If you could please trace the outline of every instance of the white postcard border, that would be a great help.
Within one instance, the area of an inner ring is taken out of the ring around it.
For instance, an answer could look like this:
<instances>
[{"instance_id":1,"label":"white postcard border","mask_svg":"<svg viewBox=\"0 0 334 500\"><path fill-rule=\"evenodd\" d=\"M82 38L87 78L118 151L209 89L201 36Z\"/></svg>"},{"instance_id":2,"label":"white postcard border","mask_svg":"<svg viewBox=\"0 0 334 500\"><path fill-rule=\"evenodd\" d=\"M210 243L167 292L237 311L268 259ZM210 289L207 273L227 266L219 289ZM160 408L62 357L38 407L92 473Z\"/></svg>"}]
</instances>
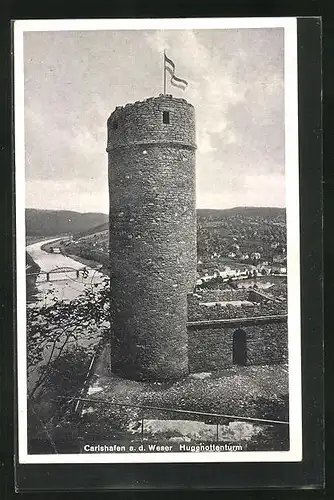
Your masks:
<instances>
[{"instance_id":1,"label":"white postcard border","mask_svg":"<svg viewBox=\"0 0 334 500\"><path fill-rule=\"evenodd\" d=\"M293 17L279 18L150 19L113 19L15 20L14 25L14 66L15 170L16 224L17 307L17 351L18 459L20 464L93 463L175 463L208 462L298 462L302 460L301 360L300 280L300 265L299 188L298 123L297 19ZM24 56L23 35L25 31L107 30L174 29L232 29L255 28L280 28L284 28L284 74L285 96L285 170L287 230L288 306L289 393L290 451L217 452L145 453L105 453L28 455L27 439L26 315L25 262L25 151L24 128Z\"/></svg>"}]
</instances>

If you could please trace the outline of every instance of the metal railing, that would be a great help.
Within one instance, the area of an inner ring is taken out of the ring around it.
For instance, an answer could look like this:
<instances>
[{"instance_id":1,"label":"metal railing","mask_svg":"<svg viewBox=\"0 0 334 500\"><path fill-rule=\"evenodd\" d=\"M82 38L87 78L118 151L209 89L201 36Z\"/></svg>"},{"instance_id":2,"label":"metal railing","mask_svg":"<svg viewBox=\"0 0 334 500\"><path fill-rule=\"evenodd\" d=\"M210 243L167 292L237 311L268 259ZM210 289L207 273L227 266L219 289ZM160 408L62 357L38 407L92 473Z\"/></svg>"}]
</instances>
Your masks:
<instances>
[{"instance_id":1,"label":"metal railing","mask_svg":"<svg viewBox=\"0 0 334 500\"><path fill-rule=\"evenodd\" d=\"M54 402L65 401L70 404L76 402L75 412L81 415L83 407L77 412L78 402L91 404L93 404L133 408L164 413L173 413L177 415L188 416L193 417L180 420L190 420L194 422L201 422L215 427L214 438L210 439L205 438L204 441L208 443L219 443L226 440L220 432L219 426L226 425L234 421L238 421L255 424L269 426L277 426L282 428L287 433L289 429L289 422L287 421L269 419L225 414L210 412L206 412L164 407L152 405L147 405L126 403L94 398L78 397L68 398L59 396L58 398L49 400ZM145 421L162 421L167 419L151 418L147 414L135 419L140 425L136 428L134 432L130 430L124 432L123 440L125 440L126 432L133 434L140 434L140 438L142 442L145 440ZM50 444L54 453L60 453L57 449L55 441L42 421L42 425L46 439ZM83 437L77 436L77 427L74 433L75 437L71 435L71 442L74 438L83 443ZM81 445L79 453L83 453ZM209 421L214 419L218 420L215 422ZM196 438L192 441L201 441ZM44 438L39 440L44 443ZM173 428L172 432L177 429ZM164 431L168 433L168 429Z\"/></svg>"},{"instance_id":2,"label":"metal railing","mask_svg":"<svg viewBox=\"0 0 334 500\"><path fill-rule=\"evenodd\" d=\"M77 402L75 408L77 413L81 414L83 407L78 411L78 403L80 402L84 404L95 405L93 404L113 406L124 408L131 408L143 410L147 412L150 411L162 413L178 415L182 416L181 420L190 420L194 422L201 422L210 425L216 425L216 441L219 442L219 426L224 425L228 425L231 421L236 421L254 424L270 426L280 426L288 429L289 425L289 421L277 420L263 418L235 415L231 415L219 413L198 411L149 405L126 403L118 402L102 399L82 397L77 397L70 400L72 402ZM135 419L140 423L140 429L141 439L144 439L144 421L153 420L157 421L166 419L153 418L149 418L147 414ZM185 419L184 416L191 417Z\"/></svg>"},{"instance_id":3,"label":"metal railing","mask_svg":"<svg viewBox=\"0 0 334 500\"><path fill-rule=\"evenodd\" d=\"M185 414L190 415L203 417L216 418L220 420L230 421L234 420L271 425L275 424L282 425L289 425L289 421L284 421L252 417L222 414L219 413L205 412L190 410L172 408L156 406L152 405L146 405L125 403L121 403L107 400L92 398L77 397L72 399L72 401L79 401L98 404L104 404L114 406L136 408L147 410L155 410L168 413L168 412L185 415Z\"/></svg>"}]
</instances>

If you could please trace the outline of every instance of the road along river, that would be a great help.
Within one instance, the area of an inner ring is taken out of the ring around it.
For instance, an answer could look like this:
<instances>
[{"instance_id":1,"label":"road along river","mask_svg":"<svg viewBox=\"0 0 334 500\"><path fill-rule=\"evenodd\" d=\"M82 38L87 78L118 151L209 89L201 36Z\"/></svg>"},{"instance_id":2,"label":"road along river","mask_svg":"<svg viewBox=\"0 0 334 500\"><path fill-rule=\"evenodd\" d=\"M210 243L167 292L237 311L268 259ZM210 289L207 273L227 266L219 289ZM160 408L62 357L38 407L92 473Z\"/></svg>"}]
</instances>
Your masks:
<instances>
[{"instance_id":1,"label":"road along river","mask_svg":"<svg viewBox=\"0 0 334 500\"><path fill-rule=\"evenodd\" d=\"M26 305L33 308L36 303L42 306L51 304L54 296L63 301L70 301L84 294L86 288L97 284L96 290L101 286L104 275L97 271L88 267L73 259L58 253L49 253L41 249L47 243L58 241L53 238L36 243L31 244L26 247L26 251L40 268L40 273L37 277L36 282L36 287L37 291L33 303ZM30 393L38 381L40 370L48 361L50 356L50 349L45 349L43 359L36 367L29 372L28 377L28 392ZM91 338L86 340L82 335L79 341L80 347L87 347L95 343ZM55 349L52 359L57 355L58 351ZM47 281L47 273L49 273L49 281Z\"/></svg>"}]
</instances>

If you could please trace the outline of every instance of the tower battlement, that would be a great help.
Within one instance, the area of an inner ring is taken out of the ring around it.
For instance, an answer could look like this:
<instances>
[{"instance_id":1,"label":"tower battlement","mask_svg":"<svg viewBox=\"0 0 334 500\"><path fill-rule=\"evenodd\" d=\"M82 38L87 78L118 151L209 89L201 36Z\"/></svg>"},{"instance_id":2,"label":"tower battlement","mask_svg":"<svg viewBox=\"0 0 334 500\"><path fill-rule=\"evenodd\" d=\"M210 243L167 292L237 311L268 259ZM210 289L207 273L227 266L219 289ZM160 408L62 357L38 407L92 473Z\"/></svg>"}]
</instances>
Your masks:
<instances>
[{"instance_id":1,"label":"tower battlement","mask_svg":"<svg viewBox=\"0 0 334 500\"><path fill-rule=\"evenodd\" d=\"M170 95L161 95L158 97L153 97L117 108L113 111L108 120L108 133L107 152L120 147L124 147L136 144L147 145L161 143L166 143L178 145L182 145L188 148L196 149L195 124L195 114L194 107L184 99L180 98L174 98Z\"/></svg>"}]
</instances>

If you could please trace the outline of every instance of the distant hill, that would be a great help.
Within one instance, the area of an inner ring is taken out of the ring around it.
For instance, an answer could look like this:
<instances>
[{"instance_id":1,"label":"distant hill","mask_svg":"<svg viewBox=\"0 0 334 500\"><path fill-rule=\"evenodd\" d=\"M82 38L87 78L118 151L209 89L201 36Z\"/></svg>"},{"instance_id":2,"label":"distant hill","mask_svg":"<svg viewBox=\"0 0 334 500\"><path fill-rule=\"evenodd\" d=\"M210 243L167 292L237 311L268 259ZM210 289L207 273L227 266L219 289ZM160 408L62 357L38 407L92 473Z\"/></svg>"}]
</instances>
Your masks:
<instances>
[{"instance_id":1,"label":"distant hill","mask_svg":"<svg viewBox=\"0 0 334 500\"><path fill-rule=\"evenodd\" d=\"M109 222L105 222L105 223L93 227L85 231L80 232L76 233L73 235L75 239L79 239L79 238L88 236L103 232L104 231L109 230Z\"/></svg>"},{"instance_id":2,"label":"distant hill","mask_svg":"<svg viewBox=\"0 0 334 500\"><path fill-rule=\"evenodd\" d=\"M26 211L26 232L28 236L50 236L80 233L96 227L108 221L108 215L101 213L81 213L73 211L57 210L41 210L28 208Z\"/></svg>"},{"instance_id":3,"label":"distant hill","mask_svg":"<svg viewBox=\"0 0 334 500\"><path fill-rule=\"evenodd\" d=\"M228 209L198 209L197 214L199 219L201 218L218 219L222 217L231 216L257 217L270 218L281 217L285 217L286 209L278 207L236 207Z\"/></svg>"},{"instance_id":4,"label":"distant hill","mask_svg":"<svg viewBox=\"0 0 334 500\"><path fill-rule=\"evenodd\" d=\"M272 207L236 207L229 209L197 209L197 213L198 221L202 222L219 220L223 217L234 216L254 217L273 218L280 217L285 219L286 208ZM96 233L100 233L109 229L109 222L104 222L103 224L74 234L75 238L79 239L79 238L92 235Z\"/></svg>"},{"instance_id":5,"label":"distant hill","mask_svg":"<svg viewBox=\"0 0 334 500\"><path fill-rule=\"evenodd\" d=\"M108 230L108 215L101 213L81 213L73 211L57 210L44 210L27 208L26 211L26 230L28 236L39 236L43 237L63 235L71 233L77 238ZM263 217L268 218L285 217L285 209L273 207L237 207L229 209L197 209L198 220L216 220L226 216Z\"/></svg>"}]
</instances>

